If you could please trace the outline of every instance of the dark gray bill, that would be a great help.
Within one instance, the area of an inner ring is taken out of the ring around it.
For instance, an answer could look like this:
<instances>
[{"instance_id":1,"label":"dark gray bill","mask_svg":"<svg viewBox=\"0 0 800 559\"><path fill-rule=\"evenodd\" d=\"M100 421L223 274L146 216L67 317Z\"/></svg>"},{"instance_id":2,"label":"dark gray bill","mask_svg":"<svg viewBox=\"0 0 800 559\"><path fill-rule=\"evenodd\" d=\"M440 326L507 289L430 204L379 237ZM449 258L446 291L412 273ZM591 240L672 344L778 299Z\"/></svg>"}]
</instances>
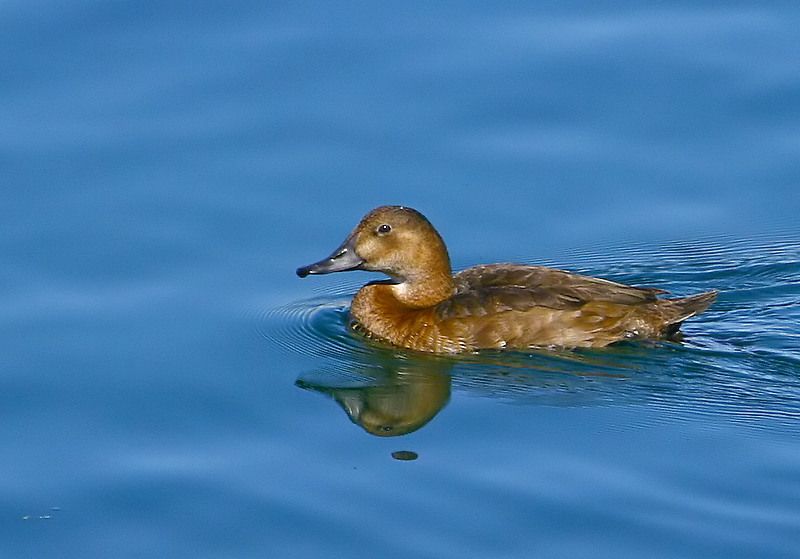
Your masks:
<instances>
[{"instance_id":1,"label":"dark gray bill","mask_svg":"<svg viewBox=\"0 0 800 559\"><path fill-rule=\"evenodd\" d=\"M364 262L356 253L354 249L352 239L348 238L340 247L335 250L331 256L313 264L307 266L301 267L296 270L297 275L302 278L312 274L324 274L343 271L358 269Z\"/></svg>"}]
</instances>

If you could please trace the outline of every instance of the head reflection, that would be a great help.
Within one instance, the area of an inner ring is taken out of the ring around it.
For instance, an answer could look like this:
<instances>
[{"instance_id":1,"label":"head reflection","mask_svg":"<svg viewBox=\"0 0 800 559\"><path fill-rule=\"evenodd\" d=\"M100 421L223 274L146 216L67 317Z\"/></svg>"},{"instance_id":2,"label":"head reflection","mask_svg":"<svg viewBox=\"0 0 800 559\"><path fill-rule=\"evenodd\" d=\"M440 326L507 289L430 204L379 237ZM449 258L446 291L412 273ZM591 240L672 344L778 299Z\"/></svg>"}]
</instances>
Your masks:
<instances>
[{"instance_id":1,"label":"head reflection","mask_svg":"<svg viewBox=\"0 0 800 559\"><path fill-rule=\"evenodd\" d=\"M314 380L301 378L296 381L298 387L327 395L337 402L353 422L371 434L382 437L401 436L417 430L426 424L445 406L449 399L451 382L449 371L451 364L445 359L430 357L411 357L391 355L382 357L368 365L364 364L358 372L359 379L353 379L352 374L346 379L336 373L322 376L316 375Z\"/></svg>"}]
</instances>

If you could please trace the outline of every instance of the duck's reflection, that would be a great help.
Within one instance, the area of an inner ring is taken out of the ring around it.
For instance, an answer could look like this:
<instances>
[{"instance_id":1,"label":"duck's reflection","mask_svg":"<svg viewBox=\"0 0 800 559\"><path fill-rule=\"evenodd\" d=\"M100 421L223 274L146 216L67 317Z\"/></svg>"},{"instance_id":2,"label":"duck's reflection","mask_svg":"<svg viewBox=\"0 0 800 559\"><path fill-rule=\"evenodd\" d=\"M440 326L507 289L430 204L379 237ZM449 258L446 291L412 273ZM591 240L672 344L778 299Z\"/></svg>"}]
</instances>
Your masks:
<instances>
[{"instance_id":1,"label":"duck's reflection","mask_svg":"<svg viewBox=\"0 0 800 559\"><path fill-rule=\"evenodd\" d=\"M397 352L374 347L368 354L353 353L351 359L339 361L341 366L301 376L296 382L299 387L329 396L341 407L352 421L371 434L382 437L403 435L414 432L430 422L449 401L452 386L461 391L485 398L523 404L568 407L604 404L608 402L638 402L651 397L657 388L659 399L673 386L672 382L665 383L660 371L668 370L676 360L676 344L666 344L646 348L639 344L628 344L602 350L584 351L545 351L525 353L491 353L453 358Z\"/></svg>"},{"instance_id":2,"label":"duck's reflection","mask_svg":"<svg viewBox=\"0 0 800 559\"><path fill-rule=\"evenodd\" d=\"M296 381L297 386L330 396L338 403L352 421L373 435L385 437L405 435L419 429L430 421L447 403L450 397L451 379L449 371L453 363L445 359L418 357L410 358L386 357L359 371L360 381L332 380L333 375L320 382L302 378Z\"/></svg>"}]
</instances>

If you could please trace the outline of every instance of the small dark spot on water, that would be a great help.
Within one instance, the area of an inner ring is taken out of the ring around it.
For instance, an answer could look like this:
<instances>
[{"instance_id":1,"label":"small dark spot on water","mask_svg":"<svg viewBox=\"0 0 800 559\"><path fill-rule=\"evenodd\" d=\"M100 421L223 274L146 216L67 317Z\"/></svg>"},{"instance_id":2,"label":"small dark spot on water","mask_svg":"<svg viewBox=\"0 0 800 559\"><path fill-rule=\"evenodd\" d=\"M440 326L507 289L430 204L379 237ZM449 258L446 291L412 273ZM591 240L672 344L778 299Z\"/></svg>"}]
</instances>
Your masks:
<instances>
[{"instance_id":1,"label":"small dark spot on water","mask_svg":"<svg viewBox=\"0 0 800 559\"><path fill-rule=\"evenodd\" d=\"M395 460L404 461L412 461L417 459L418 455L416 452L404 450L399 451L393 451L391 455Z\"/></svg>"}]
</instances>

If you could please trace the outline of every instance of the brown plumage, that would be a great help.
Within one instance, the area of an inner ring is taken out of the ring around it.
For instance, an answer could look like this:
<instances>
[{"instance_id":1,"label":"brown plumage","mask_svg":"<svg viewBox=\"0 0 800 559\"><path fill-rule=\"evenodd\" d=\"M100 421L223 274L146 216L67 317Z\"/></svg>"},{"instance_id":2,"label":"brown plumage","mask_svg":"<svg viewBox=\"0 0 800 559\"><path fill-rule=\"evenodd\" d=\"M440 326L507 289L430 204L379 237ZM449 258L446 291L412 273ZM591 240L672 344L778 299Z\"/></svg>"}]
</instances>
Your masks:
<instances>
[{"instance_id":1,"label":"brown plumage","mask_svg":"<svg viewBox=\"0 0 800 559\"><path fill-rule=\"evenodd\" d=\"M660 338L673 335L683 321L705 310L716 298L714 291L684 298L658 299L663 290L634 287L545 267L510 264L481 265L462 271L453 277L446 248L438 233L423 215L413 209L397 206L382 206L367 214L343 244L327 259L297 270L299 276L357 269L385 272L395 281L367 283L355 296L350 310L353 327L370 337L413 350L438 353L454 353L484 349L526 349L536 347L600 347L626 339Z\"/></svg>"}]
</instances>

